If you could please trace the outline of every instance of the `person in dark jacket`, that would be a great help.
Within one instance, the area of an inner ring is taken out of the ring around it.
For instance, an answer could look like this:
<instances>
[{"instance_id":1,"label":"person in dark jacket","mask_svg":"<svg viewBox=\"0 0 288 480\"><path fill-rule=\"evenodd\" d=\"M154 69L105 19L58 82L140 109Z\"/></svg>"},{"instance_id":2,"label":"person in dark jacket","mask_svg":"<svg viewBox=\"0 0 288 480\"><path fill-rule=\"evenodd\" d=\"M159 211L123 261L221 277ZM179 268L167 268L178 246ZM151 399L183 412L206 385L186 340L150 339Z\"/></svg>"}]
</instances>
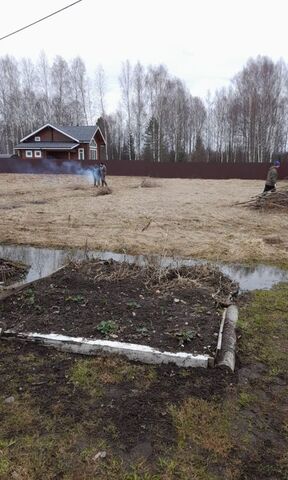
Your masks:
<instances>
[{"instance_id":1,"label":"person in dark jacket","mask_svg":"<svg viewBox=\"0 0 288 480\"><path fill-rule=\"evenodd\" d=\"M100 165L101 181L101 185L104 186L108 186L106 180L107 168L105 164L101 162Z\"/></svg>"},{"instance_id":2,"label":"person in dark jacket","mask_svg":"<svg viewBox=\"0 0 288 480\"><path fill-rule=\"evenodd\" d=\"M270 167L268 172L267 176L263 193L265 192L272 191L276 192L276 184L278 177L278 169L280 166L280 161L276 160L274 163L274 165Z\"/></svg>"}]
</instances>

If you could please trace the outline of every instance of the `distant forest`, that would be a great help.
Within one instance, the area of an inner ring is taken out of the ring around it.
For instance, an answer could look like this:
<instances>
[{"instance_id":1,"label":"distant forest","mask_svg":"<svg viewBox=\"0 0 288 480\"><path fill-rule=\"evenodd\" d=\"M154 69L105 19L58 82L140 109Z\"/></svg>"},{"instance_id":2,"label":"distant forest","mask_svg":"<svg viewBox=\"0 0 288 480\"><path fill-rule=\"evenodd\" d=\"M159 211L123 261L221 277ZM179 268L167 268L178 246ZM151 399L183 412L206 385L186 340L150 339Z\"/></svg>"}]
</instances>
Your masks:
<instances>
[{"instance_id":1,"label":"distant forest","mask_svg":"<svg viewBox=\"0 0 288 480\"><path fill-rule=\"evenodd\" d=\"M10 56L0 57L0 149L2 153L13 152L13 147L24 136L46 123L58 125L92 125L98 123L107 139L106 159L117 160L126 159L159 162L191 162L195 161L234 162L267 162L286 153L288 136L288 66L281 60L274 62L269 58L261 56L249 60L245 66L231 81L229 86L221 89L203 99L192 95L182 80L171 75L164 65L143 67L140 63L133 65L128 61L123 62L119 78L122 97L116 112L108 115L106 107L108 80L102 67L98 66L93 79L89 77L82 59L77 57L68 62L58 55L50 65L43 52L35 64L29 59L17 60Z\"/></svg>"}]
</instances>

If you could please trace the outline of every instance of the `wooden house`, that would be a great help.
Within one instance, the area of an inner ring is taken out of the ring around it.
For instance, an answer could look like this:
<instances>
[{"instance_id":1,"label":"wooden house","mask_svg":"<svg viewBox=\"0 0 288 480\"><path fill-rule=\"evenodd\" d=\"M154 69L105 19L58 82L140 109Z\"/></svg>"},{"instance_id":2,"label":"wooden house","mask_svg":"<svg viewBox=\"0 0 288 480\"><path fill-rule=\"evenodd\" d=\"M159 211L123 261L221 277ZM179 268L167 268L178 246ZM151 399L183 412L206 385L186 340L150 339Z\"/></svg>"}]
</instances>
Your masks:
<instances>
[{"instance_id":1,"label":"wooden house","mask_svg":"<svg viewBox=\"0 0 288 480\"><path fill-rule=\"evenodd\" d=\"M21 139L19 144L14 147L14 151L20 158L31 159L45 159L91 161L103 161L105 153L104 149L106 141L99 127L97 126L59 126L48 123Z\"/></svg>"}]
</instances>

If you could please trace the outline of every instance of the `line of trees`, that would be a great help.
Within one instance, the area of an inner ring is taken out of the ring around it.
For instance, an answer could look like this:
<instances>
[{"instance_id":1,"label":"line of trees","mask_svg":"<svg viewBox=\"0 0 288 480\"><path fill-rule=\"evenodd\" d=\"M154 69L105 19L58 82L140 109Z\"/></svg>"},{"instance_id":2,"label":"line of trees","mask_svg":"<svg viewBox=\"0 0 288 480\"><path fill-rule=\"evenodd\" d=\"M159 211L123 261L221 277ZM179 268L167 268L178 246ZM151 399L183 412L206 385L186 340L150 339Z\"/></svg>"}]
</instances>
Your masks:
<instances>
[{"instance_id":1,"label":"line of trees","mask_svg":"<svg viewBox=\"0 0 288 480\"><path fill-rule=\"evenodd\" d=\"M36 65L29 59L24 58L19 63L14 57L6 56L0 58L0 147L2 152L12 152L14 147L22 137L45 123L51 122L60 125L73 125L88 124L93 121L92 104L90 97L90 82L87 76L86 68L82 59L78 57L74 58L69 65L61 56L57 56L50 67L46 55L42 52Z\"/></svg>"},{"instance_id":2,"label":"line of trees","mask_svg":"<svg viewBox=\"0 0 288 480\"><path fill-rule=\"evenodd\" d=\"M288 128L288 66L281 60L274 62L266 56L249 60L242 70L232 79L229 86L216 91L213 97L208 93L204 100L191 94L181 79L172 76L164 65L145 67L139 63L131 65L129 61L123 62L119 78L121 97L117 111L108 115L106 108L108 82L103 68L98 65L93 79L89 77L82 59L77 57L68 62L60 56L56 57L51 66L43 52L35 64L29 58L19 61L9 56L0 57L0 151L12 153L14 145L23 137L43 124L50 122L59 125L85 125L98 123L107 139L106 155L108 159L147 160L157 162L167 161L176 162L190 161L245 162L266 162L287 152Z\"/></svg>"}]
</instances>

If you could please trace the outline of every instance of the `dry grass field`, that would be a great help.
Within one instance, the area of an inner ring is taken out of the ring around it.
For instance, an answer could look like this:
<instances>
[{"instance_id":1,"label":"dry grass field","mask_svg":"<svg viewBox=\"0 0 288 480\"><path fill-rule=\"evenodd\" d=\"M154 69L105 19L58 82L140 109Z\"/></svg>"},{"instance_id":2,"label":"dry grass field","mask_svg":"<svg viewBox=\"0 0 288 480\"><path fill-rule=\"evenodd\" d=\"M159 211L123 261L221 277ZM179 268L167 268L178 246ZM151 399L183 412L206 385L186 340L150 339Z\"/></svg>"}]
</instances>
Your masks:
<instances>
[{"instance_id":1,"label":"dry grass field","mask_svg":"<svg viewBox=\"0 0 288 480\"><path fill-rule=\"evenodd\" d=\"M0 243L26 244L46 246L75 247L106 250L134 254L159 254L229 261L252 262L269 262L288 265L288 218L286 213L274 211L270 213L250 210L241 206L235 206L235 202L245 202L262 191L264 182L248 180L157 179L142 183L143 178L108 177L108 183L112 190L112 195L98 195L89 178L70 175L36 175L2 174L0 178Z\"/></svg>"}]
</instances>

